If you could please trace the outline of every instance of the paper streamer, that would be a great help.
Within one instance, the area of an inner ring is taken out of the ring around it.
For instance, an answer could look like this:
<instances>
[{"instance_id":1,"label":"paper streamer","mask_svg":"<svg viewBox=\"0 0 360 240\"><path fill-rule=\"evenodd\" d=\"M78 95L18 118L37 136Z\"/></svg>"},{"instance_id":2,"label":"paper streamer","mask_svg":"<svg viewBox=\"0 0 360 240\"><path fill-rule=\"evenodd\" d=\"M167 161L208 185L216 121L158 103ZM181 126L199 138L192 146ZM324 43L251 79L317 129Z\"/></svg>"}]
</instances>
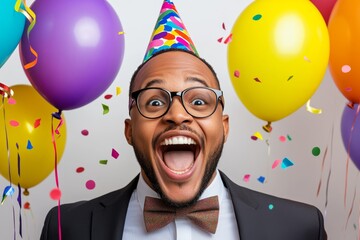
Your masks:
<instances>
[{"instance_id":1,"label":"paper streamer","mask_svg":"<svg viewBox=\"0 0 360 240\"><path fill-rule=\"evenodd\" d=\"M313 114L320 114L322 113L322 109L313 108L310 104L310 100L308 100L306 104L306 107L307 111Z\"/></svg>"},{"instance_id":2,"label":"paper streamer","mask_svg":"<svg viewBox=\"0 0 360 240\"><path fill-rule=\"evenodd\" d=\"M17 0L14 7L15 11L16 11L23 14L26 17L30 23L30 24L27 30L27 39L29 39L29 37L30 33L34 26L36 22L36 14L29 8L24 0ZM34 67L36 64L38 59L38 55L36 51L30 45L30 49L31 53L35 56L35 60L31 62L24 65L24 69L28 69ZM23 4L25 8L25 10L21 8L21 4Z\"/></svg>"},{"instance_id":3,"label":"paper streamer","mask_svg":"<svg viewBox=\"0 0 360 240\"><path fill-rule=\"evenodd\" d=\"M13 96L14 95L14 91L9 87L6 85L2 83L0 83L0 95L1 95L6 98L9 98Z\"/></svg>"}]
</instances>

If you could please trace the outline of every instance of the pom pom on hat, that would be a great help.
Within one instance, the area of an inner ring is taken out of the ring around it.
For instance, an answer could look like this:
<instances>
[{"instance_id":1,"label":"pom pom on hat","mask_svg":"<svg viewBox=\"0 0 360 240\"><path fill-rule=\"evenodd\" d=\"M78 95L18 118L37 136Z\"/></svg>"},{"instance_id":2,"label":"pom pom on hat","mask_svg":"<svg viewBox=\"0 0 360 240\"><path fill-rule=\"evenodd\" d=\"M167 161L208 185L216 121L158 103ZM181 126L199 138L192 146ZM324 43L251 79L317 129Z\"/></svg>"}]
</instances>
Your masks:
<instances>
[{"instance_id":1,"label":"pom pom on hat","mask_svg":"<svg viewBox=\"0 0 360 240\"><path fill-rule=\"evenodd\" d=\"M153 32L145 55L143 62L145 62L151 58L155 53L169 49L176 49L188 51L193 53L198 56L198 53L178 13L174 4L171 0L164 0L160 13Z\"/></svg>"}]
</instances>

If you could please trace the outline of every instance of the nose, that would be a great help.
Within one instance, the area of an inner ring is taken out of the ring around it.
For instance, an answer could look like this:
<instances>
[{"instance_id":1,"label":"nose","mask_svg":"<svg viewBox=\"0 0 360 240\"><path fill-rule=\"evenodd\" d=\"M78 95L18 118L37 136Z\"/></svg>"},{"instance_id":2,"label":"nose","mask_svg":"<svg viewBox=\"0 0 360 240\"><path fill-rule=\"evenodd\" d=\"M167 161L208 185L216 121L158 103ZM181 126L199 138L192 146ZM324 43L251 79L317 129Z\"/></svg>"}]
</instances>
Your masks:
<instances>
[{"instance_id":1,"label":"nose","mask_svg":"<svg viewBox=\"0 0 360 240\"><path fill-rule=\"evenodd\" d=\"M191 122L193 118L192 117L185 109L181 101L181 98L177 97L174 97L170 107L168 111L163 117L163 121L174 124L179 125L184 123Z\"/></svg>"}]
</instances>

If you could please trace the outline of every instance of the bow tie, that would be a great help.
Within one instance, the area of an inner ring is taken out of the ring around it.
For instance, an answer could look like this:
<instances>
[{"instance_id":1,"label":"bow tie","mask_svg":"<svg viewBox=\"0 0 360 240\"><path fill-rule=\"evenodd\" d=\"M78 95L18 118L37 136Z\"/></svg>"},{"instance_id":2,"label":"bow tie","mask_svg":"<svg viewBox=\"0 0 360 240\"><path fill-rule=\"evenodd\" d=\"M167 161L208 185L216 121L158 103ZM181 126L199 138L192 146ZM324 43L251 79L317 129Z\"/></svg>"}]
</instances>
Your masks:
<instances>
[{"instance_id":1,"label":"bow tie","mask_svg":"<svg viewBox=\"0 0 360 240\"><path fill-rule=\"evenodd\" d=\"M174 221L176 217L187 217L194 223L201 228L211 233L215 233L216 231L218 221L219 209L218 196L214 196L204 199L200 200L194 205L186 208L176 209L170 207L164 204L164 202L160 199L149 197L145 197L144 210L144 219L146 230L149 232L159 229Z\"/></svg>"}]
</instances>

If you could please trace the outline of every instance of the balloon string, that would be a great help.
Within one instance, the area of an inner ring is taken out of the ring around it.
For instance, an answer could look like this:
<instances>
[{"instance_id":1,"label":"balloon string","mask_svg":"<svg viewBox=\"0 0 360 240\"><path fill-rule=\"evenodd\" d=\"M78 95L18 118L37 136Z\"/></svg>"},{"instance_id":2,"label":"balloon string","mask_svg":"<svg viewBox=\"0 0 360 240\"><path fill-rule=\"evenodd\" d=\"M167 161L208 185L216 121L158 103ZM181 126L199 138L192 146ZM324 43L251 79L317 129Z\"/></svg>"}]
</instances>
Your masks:
<instances>
[{"instance_id":1,"label":"balloon string","mask_svg":"<svg viewBox=\"0 0 360 240\"><path fill-rule=\"evenodd\" d=\"M325 208L324 213L326 216L328 203L329 195L329 186L332 169L332 165L333 151L334 133L334 123L333 123L331 135L330 152L330 164L329 171L327 179L326 188L326 193Z\"/></svg>"},{"instance_id":2,"label":"balloon string","mask_svg":"<svg viewBox=\"0 0 360 240\"><path fill-rule=\"evenodd\" d=\"M17 200L19 205L19 234L21 238L23 237L22 234L22 218L21 211L22 207L21 192L21 187L19 183L18 185L18 196Z\"/></svg>"},{"instance_id":3,"label":"balloon string","mask_svg":"<svg viewBox=\"0 0 360 240\"><path fill-rule=\"evenodd\" d=\"M317 192L316 196L317 195L318 198L320 192L322 183L322 179L324 168L326 158L328 149L328 147L326 147L322 162L321 171L320 179L319 182Z\"/></svg>"},{"instance_id":4,"label":"balloon string","mask_svg":"<svg viewBox=\"0 0 360 240\"><path fill-rule=\"evenodd\" d=\"M355 116L354 117L350 131L349 142L348 140L347 151L346 169L345 180L345 184L344 201L344 205L346 208L346 198L347 194L348 180L349 164L350 160L350 148L352 140L352 136L356 121L357 118L360 111L360 104L358 104L358 105Z\"/></svg>"},{"instance_id":5,"label":"balloon string","mask_svg":"<svg viewBox=\"0 0 360 240\"><path fill-rule=\"evenodd\" d=\"M348 222L353 210L355 198L356 198L356 188L355 190L351 206L348 214L346 223L345 228L346 230L347 228Z\"/></svg>"},{"instance_id":6,"label":"balloon string","mask_svg":"<svg viewBox=\"0 0 360 240\"><path fill-rule=\"evenodd\" d=\"M6 123L6 114L4 102L5 102L5 97L3 94L2 100L3 112L4 126L6 147L7 151L8 167L9 178L10 186L12 186L11 168L10 159L10 151L8 137L8 133Z\"/></svg>"},{"instance_id":7,"label":"balloon string","mask_svg":"<svg viewBox=\"0 0 360 240\"><path fill-rule=\"evenodd\" d=\"M36 22L36 15L27 5L25 0L17 0L14 7L15 11L16 11L23 14L28 20L30 23L30 24L27 30L27 39L29 39L29 37L30 33L34 26ZM35 60L34 60L31 62L24 65L24 69L28 69L33 67L37 64L38 56L37 52L30 46L30 49L31 53L35 56ZM21 7L21 3L23 3L25 9L24 11Z\"/></svg>"},{"instance_id":8,"label":"balloon string","mask_svg":"<svg viewBox=\"0 0 360 240\"><path fill-rule=\"evenodd\" d=\"M3 90L5 91L1 91L0 93L2 96L2 100L3 114L4 124L5 138L7 153L8 163L9 179L9 183L11 189L12 187L11 169L10 164L10 151L9 147L8 134L6 124L6 114L4 105L5 101L5 97L10 97L10 95L5 93L8 91ZM13 225L13 232L14 240L16 240L16 231L15 214L15 210L14 205L12 205L12 209ZM4 86L7 87L6 85L0 83L0 88L1 86L4 90ZM10 195L11 197L13 196L11 195Z\"/></svg>"},{"instance_id":9,"label":"balloon string","mask_svg":"<svg viewBox=\"0 0 360 240\"><path fill-rule=\"evenodd\" d=\"M21 197L21 187L19 182L18 185L18 195L17 202L18 200L20 210L19 211L19 233L22 238L22 219L21 210L22 206ZM21 160L20 156L19 147L18 143L16 143L17 153L17 160L18 176L20 180L21 178Z\"/></svg>"},{"instance_id":10,"label":"balloon string","mask_svg":"<svg viewBox=\"0 0 360 240\"><path fill-rule=\"evenodd\" d=\"M327 176L326 185L325 195L324 214L325 218L327 214L328 199L329 197L329 185L331 176L332 168L331 169L332 163L332 154L334 135L334 124L333 122L331 134L330 140L331 139L330 143L330 147L328 146L326 147L322 161L321 169L321 173L317 190L317 196L318 198L322 187L322 183L324 172L325 167L325 163L328 153L329 147L330 149L330 164L329 171Z\"/></svg>"},{"instance_id":11,"label":"balloon string","mask_svg":"<svg viewBox=\"0 0 360 240\"><path fill-rule=\"evenodd\" d=\"M58 169L57 167L58 163L58 159L57 148L55 138L55 133L58 134L59 134L59 129L62 124L63 121L60 115L60 122L55 131L54 130L54 113L52 116L52 121L51 119L52 124L51 125L52 141L54 149L55 157L55 180L57 188L59 189ZM58 213L58 234L59 240L62 240L61 221L60 201L60 197L58 200L58 209L57 207Z\"/></svg>"},{"instance_id":12,"label":"balloon string","mask_svg":"<svg viewBox=\"0 0 360 240\"><path fill-rule=\"evenodd\" d=\"M14 225L13 230L13 234L14 240L16 240L16 233L15 226L16 228L15 217L15 211L14 206L12 206L13 218L13 227Z\"/></svg>"}]
</instances>

